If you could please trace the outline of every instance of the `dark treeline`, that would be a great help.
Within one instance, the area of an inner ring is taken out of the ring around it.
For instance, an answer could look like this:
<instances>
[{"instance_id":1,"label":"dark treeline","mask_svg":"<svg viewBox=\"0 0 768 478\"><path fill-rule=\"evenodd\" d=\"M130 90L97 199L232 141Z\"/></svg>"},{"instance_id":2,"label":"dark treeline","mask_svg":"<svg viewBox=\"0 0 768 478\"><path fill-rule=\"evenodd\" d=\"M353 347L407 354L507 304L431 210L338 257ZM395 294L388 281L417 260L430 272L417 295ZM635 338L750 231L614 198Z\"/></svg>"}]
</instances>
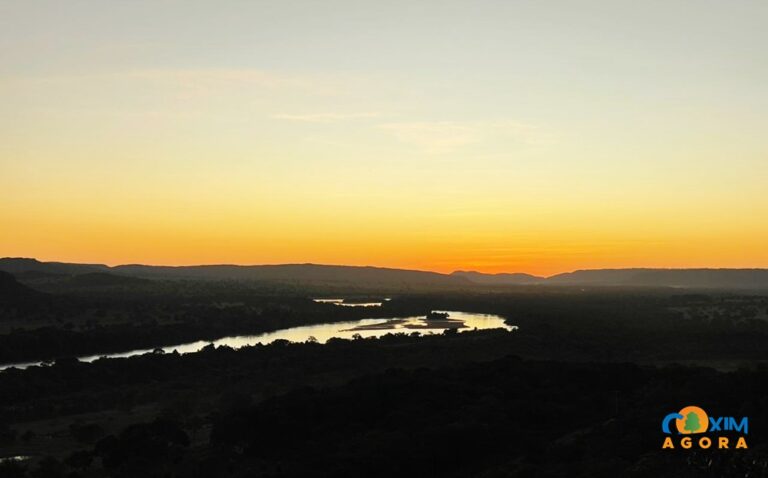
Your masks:
<instances>
[{"instance_id":1,"label":"dark treeline","mask_svg":"<svg viewBox=\"0 0 768 478\"><path fill-rule=\"evenodd\" d=\"M0 364L37 360L52 360L58 358L150 348L202 340L212 340L230 335L255 334L302 325L355 320L370 317L399 317L425 314L429 311L422 306L387 301L382 307L364 309L315 303L305 295L297 296L293 288L254 284L190 282L165 282L143 281L126 287L69 287L64 290L54 287L43 287L46 293L34 292L34 300L19 301L14 291L13 301L0 301L0 326L6 330L0 337ZM356 300L373 300L365 295Z\"/></svg>"},{"instance_id":2,"label":"dark treeline","mask_svg":"<svg viewBox=\"0 0 768 478\"><path fill-rule=\"evenodd\" d=\"M519 287L485 291L467 290L448 293L423 291L401 292L381 307L361 309L314 303L307 297L339 294L335 289L314 288L301 292L301 287L282 284L186 281L129 281L128 285L92 287L90 278L84 285L62 287L61 282L38 286L47 293L39 293L33 301L5 303L0 302L0 364L150 348L200 340L213 340L227 335L255 334L293 326L351 320L367 317L393 317L425 314L432 309L460 310L499 314L528 333L545 338L547 344L578 340L581 344L580 359L634 360L638 359L765 358L764 342L768 337L768 297L744 296L723 292L689 293L667 289ZM349 300L381 300L382 295L359 294L355 296L346 295ZM677 342L674 348L667 346L672 335Z\"/></svg>"},{"instance_id":3,"label":"dark treeline","mask_svg":"<svg viewBox=\"0 0 768 478\"><path fill-rule=\"evenodd\" d=\"M541 358L584 360L648 361L671 360L739 360L768 359L768 350L764 345L768 340L768 298L761 296L738 295L727 293L696 293L654 289L597 288L593 289L563 288L506 293L431 294L401 298L399 302L415 308L429 306L450 310L460 310L498 314L506 318L508 323L520 327L521 340L525 337L531 347L541 347Z\"/></svg>"},{"instance_id":4,"label":"dark treeline","mask_svg":"<svg viewBox=\"0 0 768 478\"><path fill-rule=\"evenodd\" d=\"M342 340L332 338L327 344L278 342L236 349L209 346L194 354L147 354L126 359L101 359L91 363L82 363L72 359L62 359L49 366L31 367L25 370L9 369L0 373L0 419L9 422L16 420L31 421L63 415L81 414L115 407L129 409L162 400L178 399L184 401L209 395L218 396L229 393L262 398L307 383L335 381L388 368L430 366L458 363L467 360L485 360L506 355L514 344L514 333L501 330L492 330L461 334L430 335L410 334L391 334L379 339Z\"/></svg>"},{"instance_id":5,"label":"dark treeline","mask_svg":"<svg viewBox=\"0 0 768 478\"><path fill-rule=\"evenodd\" d=\"M205 405L176 402L156 418L110 433L95 423L74 424L69 431L79 442L80 449L33 463L5 464L7 476L178 476L242 477L389 476L408 470L409 476L463 476L704 477L765 476L768 460L764 430L768 424L765 405L768 394L768 369L761 367L726 373L704 368L674 366L661 368L625 364L531 361L509 356L497 360L431 368L394 368L362 375L341 385L299 386L289 392L256 399L248 394L225 397L209 411ZM749 417L748 450L662 450L661 417L692 402L712 412ZM290 348L320 362L315 371L330 367L345 354L350 358L371 349L371 359L388 346L406 345L417 338L393 337L381 340L339 341L324 347L316 344L266 346L259 352L283 356ZM200 355L215 363L256 351L211 350ZM426 337L426 341L455 343L459 337ZM201 440L201 426L209 420L212 426ZM150 359L183 361L187 358L155 358ZM66 366L60 364L58 374L65 374ZM195 413L202 411L208 415L200 419Z\"/></svg>"},{"instance_id":6,"label":"dark treeline","mask_svg":"<svg viewBox=\"0 0 768 478\"><path fill-rule=\"evenodd\" d=\"M3 361L49 358L51 365L0 371L0 457L31 456L28 461L0 463L0 476L36 477L329 476L379 476L398 474L429 476L726 476L766 476L765 413L768 372L759 364L768 359L768 298L733 293L651 289L523 287L443 292L431 290L402 291L377 308L353 308L312 302L311 297L343 297L351 301L381 300L386 295L371 293L341 294L338 290L278 284L140 280L118 281L92 275L78 281L33 277L22 288L12 277L1 284L13 293L0 296L0 355ZM331 340L327 344L279 342L236 350L210 346L195 354L154 353L128 359L103 359L86 365L71 356L142 348L272 330L298 325L376 317L423 315L434 309L498 314L520 329L422 335L415 333L388 335L379 339ZM748 451L661 451L660 418L692 403L725 415L750 416Z\"/></svg>"},{"instance_id":7,"label":"dark treeline","mask_svg":"<svg viewBox=\"0 0 768 478\"><path fill-rule=\"evenodd\" d=\"M164 310L138 305L125 311L126 320L118 323L86 325L75 329L71 322L65 322L58 326L48 326L32 329L18 329L0 336L0 363L12 363L27 360L50 360L63 357L124 351L140 348L149 348L203 340L212 340L226 336L264 333L284 328L312 324L355 320L368 317L392 317L427 314L427 309L408 309L394 305L367 311L349 307L338 307L328 304L316 304L303 299L298 301L283 300L279 302L266 301L261 305L241 305L222 307L200 304L181 306L169 316L164 316Z\"/></svg>"},{"instance_id":8,"label":"dark treeline","mask_svg":"<svg viewBox=\"0 0 768 478\"><path fill-rule=\"evenodd\" d=\"M661 449L660 419L673 403L696 403L708 410L725 410L736 415L748 415L753 430L763 430L768 423L765 404L768 387L768 368L722 375L710 369L678 368L643 368L630 364L576 364L524 361L512 356L491 362L437 370L392 371L359 379L337 388L321 390L302 389L226 415L217 420L211 435L211 456L191 461L213 475L227 462L229 476L391 476L405 469L418 476L605 476L764 476L768 463L765 435L751 435L753 452L699 451L689 454Z\"/></svg>"}]
</instances>

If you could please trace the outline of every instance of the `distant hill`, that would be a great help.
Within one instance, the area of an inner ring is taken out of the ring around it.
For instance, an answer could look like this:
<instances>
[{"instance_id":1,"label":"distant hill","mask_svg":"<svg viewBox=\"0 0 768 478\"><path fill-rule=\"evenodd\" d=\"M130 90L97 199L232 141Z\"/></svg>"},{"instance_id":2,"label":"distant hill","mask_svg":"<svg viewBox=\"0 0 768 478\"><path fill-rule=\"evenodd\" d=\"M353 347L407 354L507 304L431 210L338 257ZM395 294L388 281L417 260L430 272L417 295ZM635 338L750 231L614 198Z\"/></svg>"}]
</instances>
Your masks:
<instances>
[{"instance_id":1,"label":"distant hill","mask_svg":"<svg viewBox=\"0 0 768 478\"><path fill-rule=\"evenodd\" d=\"M242 266L238 265L164 266L126 265L111 267L100 264L73 264L57 262L41 262L34 259L16 258L2 258L0 262L0 270L24 277L46 275L70 275L76 281L95 284L125 284L132 278L157 279L225 280L277 282L304 285L364 286L370 288L443 288L528 285L662 287L738 289L768 289L768 269L611 269L581 270L545 278L522 273L485 274L473 271L457 271L451 274L403 269L307 264L265 265Z\"/></svg>"},{"instance_id":2,"label":"distant hill","mask_svg":"<svg viewBox=\"0 0 768 478\"><path fill-rule=\"evenodd\" d=\"M122 276L121 280L133 278L179 280L177 279L258 281L303 284L325 284L396 288L423 287L453 288L472 284L464 278L432 272L386 268L306 264L264 265L243 266L235 265L168 266L124 265L112 267L99 264L71 264L55 262L41 262L34 259L5 258L0 260L0 270L21 274L68 274L74 276L88 274L85 278L74 277L73 281L115 281L114 277L107 280L106 275Z\"/></svg>"},{"instance_id":3,"label":"distant hill","mask_svg":"<svg viewBox=\"0 0 768 478\"><path fill-rule=\"evenodd\" d=\"M28 270L26 271L16 272L13 274L16 279L22 282L31 281L52 280L64 278L71 276L68 274L53 273L35 270Z\"/></svg>"},{"instance_id":4,"label":"distant hill","mask_svg":"<svg viewBox=\"0 0 768 478\"><path fill-rule=\"evenodd\" d=\"M476 284L497 285L521 285L530 284L572 286L605 286L650 287L709 288L732 289L768 289L768 269L661 269L640 268L636 269L610 269L580 270L545 278L524 274L486 274L475 272L456 271L452 274L464 277Z\"/></svg>"},{"instance_id":5,"label":"distant hill","mask_svg":"<svg viewBox=\"0 0 768 478\"><path fill-rule=\"evenodd\" d=\"M71 275L82 274L92 272L104 272L108 271L109 267L102 264L86 264L51 262L41 262L35 259L29 258L2 258L0 261L0 270L14 274L24 274L35 273L49 275Z\"/></svg>"},{"instance_id":6,"label":"distant hill","mask_svg":"<svg viewBox=\"0 0 768 478\"><path fill-rule=\"evenodd\" d=\"M138 285L150 282L149 280L136 277L132 277L103 272L93 272L89 273L77 275L68 280L66 285L76 287L102 287Z\"/></svg>"},{"instance_id":7,"label":"distant hill","mask_svg":"<svg viewBox=\"0 0 768 478\"><path fill-rule=\"evenodd\" d=\"M696 288L755 289L768 289L768 269L604 269L602 270L581 270L569 273L560 274L547 279L545 283L556 285L591 285L642 286Z\"/></svg>"},{"instance_id":8,"label":"distant hill","mask_svg":"<svg viewBox=\"0 0 768 478\"><path fill-rule=\"evenodd\" d=\"M217 280L250 280L307 283L349 283L361 285L402 286L459 286L467 283L466 279L433 272L370 267L342 266L307 264L289 264L285 265L265 265L249 266L225 265L183 266L179 267L132 265L116 266L112 270L137 277L173 279L178 278Z\"/></svg>"},{"instance_id":9,"label":"distant hill","mask_svg":"<svg viewBox=\"0 0 768 478\"><path fill-rule=\"evenodd\" d=\"M455 271L450 275L457 277L462 277L476 284L497 285L515 285L538 284L542 283L547 279L524 273L507 273L487 274L474 271Z\"/></svg>"},{"instance_id":10,"label":"distant hill","mask_svg":"<svg viewBox=\"0 0 768 478\"><path fill-rule=\"evenodd\" d=\"M33 300L43 296L43 294L19 283L12 274L0 270L0 303L8 304L9 303L15 303Z\"/></svg>"}]
</instances>

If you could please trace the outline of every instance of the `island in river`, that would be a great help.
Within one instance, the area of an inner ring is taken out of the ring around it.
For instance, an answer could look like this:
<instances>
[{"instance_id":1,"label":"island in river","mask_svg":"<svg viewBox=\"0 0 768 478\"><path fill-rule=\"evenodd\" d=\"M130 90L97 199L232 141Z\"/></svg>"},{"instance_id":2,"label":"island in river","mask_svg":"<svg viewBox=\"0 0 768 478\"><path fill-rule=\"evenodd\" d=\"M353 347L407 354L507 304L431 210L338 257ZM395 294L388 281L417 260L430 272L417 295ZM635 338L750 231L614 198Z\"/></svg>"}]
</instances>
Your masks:
<instances>
[{"instance_id":1,"label":"island in river","mask_svg":"<svg viewBox=\"0 0 768 478\"><path fill-rule=\"evenodd\" d=\"M362 331L375 330L398 329L412 329L416 330L423 329L459 329L468 327L464 320L450 318L450 314L446 312L438 312L432 311L424 317L408 318L393 318L380 323L360 325L350 329L345 329L342 331Z\"/></svg>"}]
</instances>

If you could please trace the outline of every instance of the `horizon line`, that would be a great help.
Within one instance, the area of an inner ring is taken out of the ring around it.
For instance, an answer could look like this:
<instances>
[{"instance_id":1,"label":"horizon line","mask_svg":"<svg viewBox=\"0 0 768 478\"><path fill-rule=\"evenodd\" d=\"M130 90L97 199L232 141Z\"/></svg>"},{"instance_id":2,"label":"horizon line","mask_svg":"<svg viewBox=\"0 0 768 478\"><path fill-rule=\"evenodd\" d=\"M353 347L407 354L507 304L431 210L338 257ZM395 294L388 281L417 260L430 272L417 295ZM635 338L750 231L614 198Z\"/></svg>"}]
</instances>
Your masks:
<instances>
[{"instance_id":1,"label":"horizon line","mask_svg":"<svg viewBox=\"0 0 768 478\"><path fill-rule=\"evenodd\" d=\"M133 266L178 268L191 267L251 267L274 266L311 266L334 267L366 268L428 273L446 276L459 273L472 273L490 276L513 275L526 275L539 279L549 279L557 276L579 272L590 271L649 270L672 271L691 271L695 270L724 271L745 271L768 270L766 267L709 267L705 266L695 267L663 267L641 266L594 268L574 269L549 275L537 275L532 273L519 271L503 272L484 272L472 269L456 269L450 272L441 272L433 270L371 265L345 264L334 264L311 262L256 263L247 264L227 263L202 263L173 265L141 263L136 262L111 264L104 262L68 262L57 260L41 260L35 257L9 256L3 256L0 260L31 260L42 264L49 263L104 266L110 269Z\"/></svg>"}]
</instances>

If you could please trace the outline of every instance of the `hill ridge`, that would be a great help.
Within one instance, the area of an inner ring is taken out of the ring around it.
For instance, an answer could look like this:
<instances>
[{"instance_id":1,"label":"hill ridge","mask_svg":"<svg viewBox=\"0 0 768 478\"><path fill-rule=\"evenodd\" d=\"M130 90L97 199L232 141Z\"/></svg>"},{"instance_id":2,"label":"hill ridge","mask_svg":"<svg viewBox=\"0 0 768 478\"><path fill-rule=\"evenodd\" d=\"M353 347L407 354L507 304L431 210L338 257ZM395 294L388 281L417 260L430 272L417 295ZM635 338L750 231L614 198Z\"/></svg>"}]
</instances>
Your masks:
<instances>
[{"instance_id":1,"label":"hill ridge","mask_svg":"<svg viewBox=\"0 0 768 478\"><path fill-rule=\"evenodd\" d=\"M458 270L448 274L432 271L388 267L305 263L240 265L236 264L208 264L175 266L134 264L110 266L103 264L87 264L56 262L43 262L33 258L0 258L0 270L15 274L31 272L76 275L91 273L117 273L133 277L165 279L287 281L301 283L321 282L397 286L443 286L448 287L473 286L501 286L524 285L662 287L739 289L768 289L768 268L654 268L648 267L593 269L581 269L545 277L519 272L485 273L468 270Z\"/></svg>"}]
</instances>

